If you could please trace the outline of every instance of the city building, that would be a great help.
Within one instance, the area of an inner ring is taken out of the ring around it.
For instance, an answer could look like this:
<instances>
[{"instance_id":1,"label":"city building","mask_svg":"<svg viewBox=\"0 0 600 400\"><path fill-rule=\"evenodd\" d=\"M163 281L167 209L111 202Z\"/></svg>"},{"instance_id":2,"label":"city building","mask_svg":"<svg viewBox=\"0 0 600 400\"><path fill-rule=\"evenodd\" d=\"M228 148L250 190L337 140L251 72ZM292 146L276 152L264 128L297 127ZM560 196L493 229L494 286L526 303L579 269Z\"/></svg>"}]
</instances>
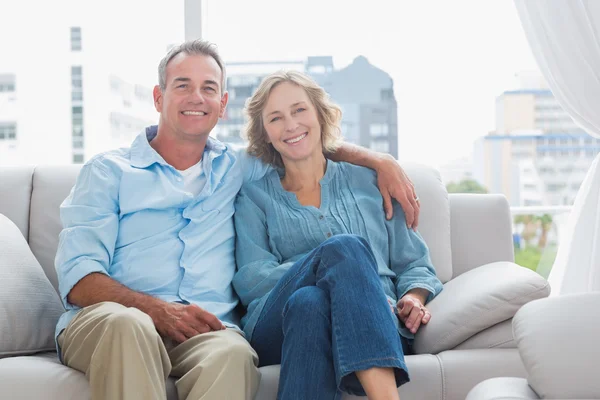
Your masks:
<instances>
[{"instance_id":1,"label":"city building","mask_svg":"<svg viewBox=\"0 0 600 400\"><path fill-rule=\"evenodd\" d=\"M19 57L5 57L0 64L0 165L34 164L59 164L82 163L99 152L129 144L144 126L156 123L158 119L153 103L152 88L127 82L114 73L111 67L119 61L110 62L112 49L103 42L99 25L90 24L88 37L85 27L50 23L44 26L44 44L31 52L21 52ZM18 43L7 41L0 44L0 50L7 55L17 51Z\"/></svg>"},{"instance_id":2,"label":"city building","mask_svg":"<svg viewBox=\"0 0 600 400\"><path fill-rule=\"evenodd\" d=\"M217 125L215 136L224 141L244 143L243 128L245 119L243 111L244 105L266 75L280 69L293 69L302 71L308 74L328 92L331 97L343 110L343 116L341 128L345 140L379 151L389 153L397 158L398 141L397 105L393 89L393 81L387 73L369 63L365 57L359 56L350 65L338 70L334 69L333 59L329 55L319 57L309 57L304 61L285 61L233 63L227 65L228 76L227 86L230 96L225 118Z\"/></svg>"},{"instance_id":3,"label":"city building","mask_svg":"<svg viewBox=\"0 0 600 400\"><path fill-rule=\"evenodd\" d=\"M496 100L496 130L479 140L475 146L475 179L484 185L493 193L504 193L512 206L571 205L594 158L600 151L600 140L587 135L560 106L541 78L530 75L521 80L522 89L503 92Z\"/></svg>"}]
</instances>

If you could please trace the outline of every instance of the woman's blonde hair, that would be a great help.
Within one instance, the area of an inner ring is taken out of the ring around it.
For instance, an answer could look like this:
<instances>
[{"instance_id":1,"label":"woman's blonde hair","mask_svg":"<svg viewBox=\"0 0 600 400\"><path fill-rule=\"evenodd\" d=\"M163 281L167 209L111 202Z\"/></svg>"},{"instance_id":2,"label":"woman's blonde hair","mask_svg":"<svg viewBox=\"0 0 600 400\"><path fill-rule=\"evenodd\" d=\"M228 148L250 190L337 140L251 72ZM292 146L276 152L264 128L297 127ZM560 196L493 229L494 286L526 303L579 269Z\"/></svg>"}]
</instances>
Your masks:
<instances>
[{"instance_id":1,"label":"woman's blonde hair","mask_svg":"<svg viewBox=\"0 0 600 400\"><path fill-rule=\"evenodd\" d=\"M304 89L310 101L316 110L321 129L321 138L323 153L326 155L337 150L342 141L340 126L342 115L340 107L333 103L323 88L305 74L295 71L279 71L265 77L251 98L246 101L245 111L248 121L245 127L245 131L249 142L248 147L248 153L259 158L264 162L279 167L283 167L282 159L278 151L267 141L268 137L263 122L262 113L272 90L281 83L288 82L296 85Z\"/></svg>"}]
</instances>

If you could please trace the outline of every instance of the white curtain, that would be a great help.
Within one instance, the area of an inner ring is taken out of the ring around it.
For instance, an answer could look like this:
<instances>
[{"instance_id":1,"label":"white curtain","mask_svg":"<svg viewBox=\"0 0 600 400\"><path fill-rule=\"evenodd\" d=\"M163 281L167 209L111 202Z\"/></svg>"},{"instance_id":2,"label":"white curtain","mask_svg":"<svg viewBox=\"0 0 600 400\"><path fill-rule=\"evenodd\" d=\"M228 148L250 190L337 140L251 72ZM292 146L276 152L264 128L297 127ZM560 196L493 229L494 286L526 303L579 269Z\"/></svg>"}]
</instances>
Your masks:
<instances>
[{"instance_id":1,"label":"white curtain","mask_svg":"<svg viewBox=\"0 0 600 400\"><path fill-rule=\"evenodd\" d=\"M600 137L600 0L515 0L516 5L526 36L536 60L554 95L559 103L583 129L593 136ZM600 154L594 161L578 193L566 227L561 235L557 257L549 277L553 295L579 292L600 291Z\"/></svg>"}]
</instances>

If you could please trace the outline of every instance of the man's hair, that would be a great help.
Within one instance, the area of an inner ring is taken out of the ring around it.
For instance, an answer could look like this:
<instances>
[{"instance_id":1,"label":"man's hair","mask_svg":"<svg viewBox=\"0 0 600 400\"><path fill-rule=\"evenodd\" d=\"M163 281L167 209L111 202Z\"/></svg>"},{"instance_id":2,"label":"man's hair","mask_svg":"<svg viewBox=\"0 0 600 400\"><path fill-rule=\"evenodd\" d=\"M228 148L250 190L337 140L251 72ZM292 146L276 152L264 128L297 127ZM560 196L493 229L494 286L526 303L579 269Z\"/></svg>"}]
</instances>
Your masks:
<instances>
[{"instance_id":1,"label":"man's hair","mask_svg":"<svg viewBox=\"0 0 600 400\"><path fill-rule=\"evenodd\" d=\"M158 70L159 86L163 92L166 88L166 69L169 62L180 53L183 53L189 55L202 55L212 57L218 65L222 73L221 92L224 93L226 84L226 75L225 66L222 59L219 54L216 45L207 41L198 39L198 40L187 41L179 45L172 48L159 63Z\"/></svg>"},{"instance_id":2,"label":"man's hair","mask_svg":"<svg viewBox=\"0 0 600 400\"><path fill-rule=\"evenodd\" d=\"M279 167L283 167L281 155L267 140L267 135L263 122L262 114L272 90L281 83L288 82L303 88L316 111L321 130L321 138L323 153L327 155L335 151L340 145L342 140L340 127L342 112L339 106L332 102L327 92L308 76L296 71L279 71L265 77L251 98L246 101L245 111L248 121L245 127L245 132L249 142L248 147L248 153L259 158L264 162Z\"/></svg>"}]
</instances>

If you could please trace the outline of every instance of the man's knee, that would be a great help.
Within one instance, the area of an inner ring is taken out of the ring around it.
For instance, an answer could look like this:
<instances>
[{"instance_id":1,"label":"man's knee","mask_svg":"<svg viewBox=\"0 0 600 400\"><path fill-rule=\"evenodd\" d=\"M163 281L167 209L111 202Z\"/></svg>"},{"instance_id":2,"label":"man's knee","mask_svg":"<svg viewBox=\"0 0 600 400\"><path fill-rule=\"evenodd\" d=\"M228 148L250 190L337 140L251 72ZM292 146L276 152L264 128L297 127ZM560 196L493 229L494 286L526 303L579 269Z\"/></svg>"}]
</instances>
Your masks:
<instances>
[{"instance_id":1,"label":"man's knee","mask_svg":"<svg viewBox=\"0 0 600 400\"><path fill-rule=\"evenodd\" d=\"M106 316L105 321L105 329L110 331L115 334L120 335L137 335L142 334L147 335L158 336L158 333L150 316L135 308L131 308L123 307L124 308L117 309Z\"/></svg>"}]
</instances>

